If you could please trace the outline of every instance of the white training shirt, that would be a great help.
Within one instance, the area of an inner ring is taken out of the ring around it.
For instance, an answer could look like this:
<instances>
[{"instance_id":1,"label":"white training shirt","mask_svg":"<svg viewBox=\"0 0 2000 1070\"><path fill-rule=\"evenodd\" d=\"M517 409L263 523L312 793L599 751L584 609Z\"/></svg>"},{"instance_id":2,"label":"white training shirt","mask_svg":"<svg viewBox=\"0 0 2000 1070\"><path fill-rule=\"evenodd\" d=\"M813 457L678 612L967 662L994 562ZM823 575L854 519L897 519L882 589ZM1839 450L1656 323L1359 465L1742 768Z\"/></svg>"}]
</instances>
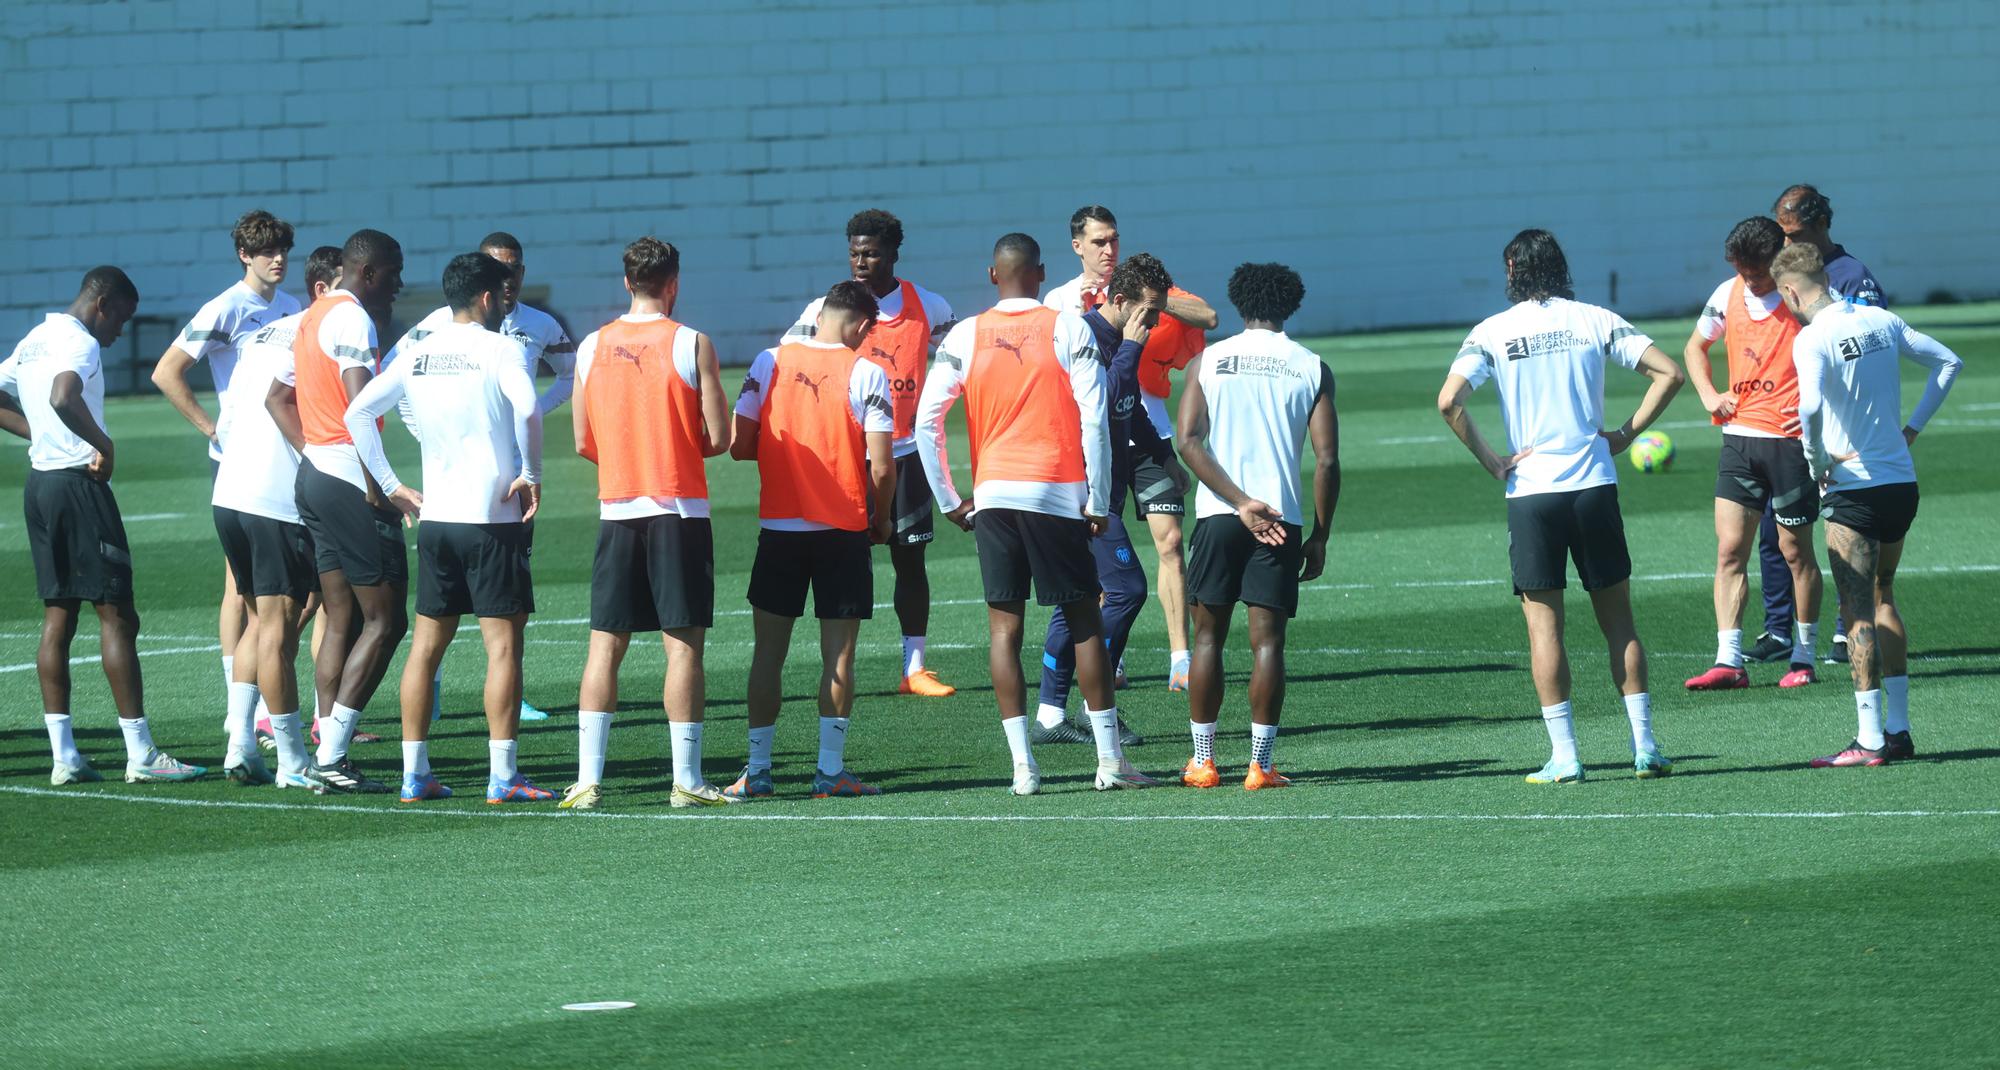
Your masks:
<instances>
[{"instance_id":1,"label":"white training shirt","mask_svg":"<svg viewBox=\"0 0 2000 1070\"><path fill-rule=\"evenodd\" d=\"M1832 491L1917 481L1914 464L1901 430L1905 426L1920 432L1940 407L1963 363L1955 353L1885 309L1842 301L1819 312L1794 340L1793 354L1800 385L1799 416L1809 432L1816 424L1820 433L1801 436L1811 471L1817 476L1832 469ZM1906 422L1900 418L1901 385L1899 356L1933 371L1920 401ZM1832 457L1857 455L1835 465Z\"/></svg>"},{"instance_id":2,"label":"white training shirt","mask_svg":"<svg viewBox=\"0 0 2000 1070\"><path fill-rule=\"evenodd\" d=\"M1095 337L1081 316L1065 312L1053 323L1052 340L1057 361L1070 377L1072 393L1079 410L1086 481L1079 483L1049 483L1009 480L986 480L973 487L975 509L1008 508L1074 519L1108 515L1110 490L1110 443L1106 409L1106 371L1099 358ZM922 392L915 421L919 454L939 509L948 513L962 503L951 474L944 417L965 388L965 382L972 371L977 338L977 317L959 322L944 339ZM1009 298L996 303L994 311L1015 312L1034 308L1040 303L1031 298Z\"/></svg>"},{"instance_id":3,"label":"white training shirt","mask_svg":"<svg viewBox=\"0 0 2000 1070\"><path fill-rule=\"evenodd\" d=\"M427 434L421 443L424 503L419 518L425 521L478 524L519 522L522 518L521 500L506 495L517 476L538 483L542 453L542 423L519 343L475 323L451 323L436 330L404 352L397 362L368 384L348 407L345 423L369 469L386 495L402 485L388 462L376 420L393 409L406 394Z\"/></svg>"},{"instance_id":4,"label":"white training shirt","mask_svg":"<svg viewBox=\"0 0 2000 1070\"><path fill-rule=\"evenodd\" d=\"M538 398L537 411L545 415L570 399L573 393L577 350L558 321L546 312L518 302L516 308L506 316L497 332L518 342L523 348L527 371L532 381L536 374L538 362L547 362L555 374L555 380L550 389ZM435 331L453 323L453 313L448 305L434 310L406 332L382 359L384 370L394 362L404 347L419 342ZM412 422L406 405L402 414L414 437L421 438L418 426Z\"/></svg>"},{"instance_id":5,"label":"white training shirt","mask_svg":"<svg viewBox=\"0 0 2000 1070\"><path fill-rule=\"evenodd\" d=\"M952 310L944 298L912 282L931 329L932 349L955 323ZM807 340L814 338L817 317L824 301L823 296L810 302L784 336L785 341ZM878 298L879 319L889 319L901 315L903 310L902 282L899 278L897 287L884 297ZM894 457L901 458L916 452L916 439L913 433L910 437L898 437L893 440Z\"/></svg>"},{"instance_id":6,"label":"white training shirt","mask_svg":"<svg viewBox=\"0 0 2000 1070\"><path fill-rule=\"evenodd\" d=\"M374 322L356 299L338 303L321 318L317 335L321 350L331 358L340 372L356 367L377 375L379 342ZM350 443L319 445L308 443L302 454L319 472L341 479L365 493L367 489L362 463L354 445ZM287 385L296 387L296 358L278 369L277 379Z\"/></svg>"},{"instance_id":7,"label":"white training shirt","mask_svg":"<svg viewBox=\"0 0 2000 1070\"><path fill-rule=\"evenodd\" d=\"M1554 297L1544 302L1522 302L1480 323L1470 332L1450 369L1477 389L1490 378L1495 380L1508 439L1514 451L1533 449L1506 478L1506 497L1570 491L1617 483L1616 469L1608 443L1602 438L1604 371L1607 360L1633 370L1652 341L1618 315L1604 308Z\"/></svg>"},{"instance_id":8,"label":"white training shirt","mask_svg":"<svg viewBox=\"0 0 2000 1070\"><path fill-rule=\"evenodd\" d=\"M272 382L282 373L293 368L292 344L304 314L296 313L273 322L240 341L230 387L223 393L216 434L222 450L211 499L213 505L289 523L300 523L296 502L296 481L299 459L265 405Z\"/></svg>"},{"instance_id":9,"label":"white training shirt","mask_svg":"<svg viewBox=\"0 0 2000 1070\"><path fill-rule=\"evenodd\" d=\"M15 395L30 427L29 461L33 470L52 471L87 467L97 458L97 451L67 427L51 405L52 383L63 372L75 372L82 381L82 397L93 420L108 434L103 415L104 383L99 342L80 321L66 313L51 313L24 337L7 360L0 363L0 390Z\"/></svg>"},{"instance_id":10,"label":"white training shirt","mask_svg":"<svg viewBox=\"0 0 2000 1070\"><path fill-rule=\"evenodd\" d=\"M1086 291L1095 294L1098 300L1092 307L1099 307L1108 297L1108 279L1100 281L1083 274L1079 275L1051 289L1041 301L1044 306L1081 317L1087 310L1082 299Z\"/></svg>"},{"instance_id":11,"label":"white training shirt","mask_svg":"<svg viewBox=\"0 0 2000 1070\"><path fill-rule=\"evenodd\" d=\"M1731 291L1738 279L1732 275L1718 286L1704 305L1696 326L1697 331L1704 340L1712 343L1722 337L1726 330L1726 310ZM1752 322L1762 322L1777 312L1782 302L1781 296L1775 288L1761 297L1752 293L1747 283L1742 289L1742 304ZM1731 423L1722 424L1722 433L1754 438L1788 438L1763 429ZM1727 375L1727 353L1722 364Z\"/></svg>"},{"instance_id":12,"label":"white training shirt","mask_svg":"<svg viewBox=\"0 0 2000 1070\"><path fill-rule=\"evenodd\" d=\"M630 520L665 515L676 515L691 519L709 518L710 502L705 498L634 497L600 502L600 518L604 520ZM675 336L673 358L675 371L686 385L699 389L699 371L696 353L700 333L682 324ZM584 391L598 344L599 332L592 331L576 349L575 388L579 396ZM636 323L652 322L665 319L665 314L625 315L618 318L621 322Z\"/></svg>"},{"instance_id":13,"label":"white training shirt","mask_svg":"<svg viewBox=\"0 0 2000 1070\"><path fill-rule=\"evenodd\" d=\"M297 297L280 290L274 291L271 299L265 300L243 281L238 282L202 306L179 334L172 345L197 361L208 360L220 408L224 407L243 343L264 326L302 310ZM221 460L221 447L211 442L208 453L212 459ZM218 425L225 414L218 412Z\"/></svg>"},{"instance_id":14,"label":"white training shirt","mask_svg":"<svg viewBox=\"0 0 2000 1070\"><path fill-rule=\"evenodd\" d=\"M1311 413L1320 395L1325 368L1318 356L1280 332L1252 329L1209 346L1192 364L1209 412L1206 445L1221 469L1249 496L1278 508L1286 523L1305 526L1300 476L1300 459ZM1234 515L1234 508L1201 483L1196 490L1196 517Z\"/></svg>"},{"instance_id":15,"label":"white training shirt","mask_svg":"<svg viewBox=\"0 0 2000 1070\"><path fill-rule=\"evenodd\" d=\"M851 411L864 432L894 434L893 408L889 400L889 383L886 372L877 364L857 357L849 381L848 399ZM776 348L763 350L753 362L745 377L734 410L736 415L761 424L767 397L762 385L771 381L776 359ZM761 528L780 531L812 531L833 530L831 525L799 518L760 518ZM838 344L808 339L798 343L817 349L834 350L845 348Z\"/></svg>"}]
</instances>

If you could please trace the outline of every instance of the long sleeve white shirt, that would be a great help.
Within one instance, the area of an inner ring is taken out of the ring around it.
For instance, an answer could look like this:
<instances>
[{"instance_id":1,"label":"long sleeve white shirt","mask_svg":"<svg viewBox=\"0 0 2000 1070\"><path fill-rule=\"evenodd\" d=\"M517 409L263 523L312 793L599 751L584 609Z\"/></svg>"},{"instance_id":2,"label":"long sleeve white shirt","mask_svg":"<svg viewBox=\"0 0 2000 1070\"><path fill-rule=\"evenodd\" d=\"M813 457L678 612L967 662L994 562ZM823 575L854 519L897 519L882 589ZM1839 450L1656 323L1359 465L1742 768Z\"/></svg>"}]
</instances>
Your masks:
<instances>
[{"instance_id":1,"label":"long sleeve white shirt","mask_svg":"<svg viewBox=\"0 0 2000 1070\"><path fill-rule=\"evenodd\" d=\"M1801 439L1810 470L1816 477L1832 470L1831 491L1916 481L1914 463L1901 431L1904 426L1920 432L1942 404L1963 362L1955 353L1885 309L1843 302L1820 312L1800 332L1793 342L1793 359L1800 380L1799 417L1804 430ZM1901 418L1900 360L1915 362L1932 371L1923 395L1907 421Z\"/></svg>"},{"instance_id":2,"label":"long sleeve white shirt","mask_svg":"<svg viewBox=\"0 0 2000 1070\"><path fill-rule=\"evenodd\" d=\"M386 494L403 485L387 459L377 422L407 396L416 419L426 431L421 441L424 501L421 520L477 524L521 521L520 500L505 495L517 476L539 483L542 454L542 421L520 344L477 324L454 322L438 329L407 350L350 403L345 422L365 465Z\"/></svg>"}]
</instances>

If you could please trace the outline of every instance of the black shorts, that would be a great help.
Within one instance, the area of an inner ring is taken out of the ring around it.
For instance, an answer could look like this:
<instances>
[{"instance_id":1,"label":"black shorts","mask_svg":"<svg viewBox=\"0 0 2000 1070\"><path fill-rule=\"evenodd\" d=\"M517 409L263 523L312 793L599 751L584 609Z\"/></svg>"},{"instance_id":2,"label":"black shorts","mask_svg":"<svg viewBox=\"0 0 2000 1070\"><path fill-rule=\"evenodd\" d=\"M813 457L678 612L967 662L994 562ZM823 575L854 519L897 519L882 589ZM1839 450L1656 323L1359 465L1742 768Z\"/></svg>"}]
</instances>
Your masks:
<instances>
[{"instance_id":1,"label":"black shorts","mask_svg":"<svg viewBox=\"0 0 2000 1070\"><path fill-rule=\"evenodd\" d=\"M1234 514L1199 517L1190 541L1187 559L1186 590L1191 603L1224 608L1238 602L1284 613L1288 619L1297 615L1300 573L1303 567L1303 528L1285 523L1286 541L1275 547L1258 541Z\"/></svg>"},{"instance_id":2,"label":"black shorts","mask_svg":"<svg viewBox=\"0 0 2000 1070\"><path fill-rule=\"evenodd\" d=\"M1821 500L1822 516L1829 521L1851 529L1869 539L1882 543L1899 543L1905 538L1918 512L1919 492L1917 482L1906 482L1847 489L1830 489Z\"/></svg>"},{"instance_id":3,"label":"black shorts","mask_svg":"<svg viewBox=\"0 0 2000 1070\"><path fill-rule=\"evenodd\" d=\"M1778 523L1786 527L1811 526L1819 512L1818 485L1810 475L1799 440L1753 437L1724 433L1715 496L1761 513L1769 505Z\"/></svg>"},{"instance_id":4,"label":"black shorts","mask_svg":"<svg viewBox=\"0 0 2000 1070\"><path fill-rule=\"evenodd\" d=\"M592 573L590 627L598 631L625 633L713 627L715 589L711 519L667 514L644 518L601 520Z\"/></svg>"},{"instance_id":5,"label":"black shorts","mask_svg":"<svg viewBox=\"0 0 2000 1070\"><path fill-rule=\"evenodd\" d=\"M1143 522L1151 515L1185 515L1185 496L1192 485L1190 476L1176 455L1171 441L1162 440L1157 448L1132 448L1130 452L1131 474L1128 482L1133 494L1136 517ZM1134 419L1144 418L1142 413Z\"/></svg>"},{"instance_id":6,"label":"black shorts","mask_svg":"<svg viewBox=\"0 0 2000 1070\"><path fill-rule=\"evenodd\" d=\"M130 603L134 598L132 560L118 505L109 486L78 468L52 471L29 470L24 487L24 510L29 546L36 575L38 596L46 602L85 601L96 603Z\"/></svg>"},{"instance_id":7,"label":"black shorts","mask_svg":"<svg viewBox=\"0 0 2000 1070\"><path fill-rule=\"evenodd\" d=\"M790 531L760 529L747 597L752 607L780 616L795 618L803 616L808 588L811 594L817 619L870 619L873 607L873 591L871 549L868 533L842 530Z\"/></svg>"},{"instance_id":8,"label":"black shorts","mask_svg":"<svg viewBox=\"0 0 2000 1070\"><path fill-rule=\"evenodd\" d=\"M418 542L418 582L416 613L435 618L459 616L470 613L480 617L508 617L535 611L530 566L531 542L529 525L520 522L480 524L426 521L420 524Z\"/></svg>"},{"instance_id":9,"label":"black shorts","mask_svg":"<svg viewBox=\"0 0 2000 1070\"><path fill-rule=\"evenodd\" d=\"M974 534L986 601L990 604L1026 601L1031 579L1037 603L1046 606L1066 605L1085 599L1095 600L1101 592L1088 521L1008 508L986 508L974 512Z\"/></svg>"},{"instance_id":10,"label":"black shorts","mask_svg":"<svg viewBox=\"0 0 2000 1070\"><path fill-rule=\"evenodd\" d=\"M249 597L285 596L303 602L318 585L311 539L303 525L215 505L212 509L216 530L239 594Z\"/></svg>"},{"instance_id":11,"label":"black shorts","mask_svg":"<svg viewBox=\"0 0 2000 1070\"><path fill-rule=\"evenodd\" d=\"M314 544L317 572L341 571L350 586L408 586L408 565L400 512L391 507L370 508L362 491L342 479L319 471L308 461L301 461L296 484L296 498L301 518Z\"/></svg>"},{"instance_id":12,"label":"black shorts","mask_svg":"<svg viewBox=\"0 0 2000 1070\"><path fill-rule=\"evenodd\" d=\"M1573 560L1584 591L1606 589L1630 578L1631 567L1615 483L1580 490L1527 495L1507 499L1510 564L1515 595L1538 590L1560 590L1566 587L1565 557Z\"/></svg>"},{"instance_id":13,"label":"black shorts","mask_svg":"<svg viewBox=\"0 0 2000 1070\"><path fill-rule=\"evenodd\" d=\"M894 525L890 543L897 545L917 545L929 542L934 538L934 498L919 455L912 453L895 460L895 479L893 499ZM874 504L871 493L869 501L871 519Z\"/></svg>"}]
</instances>

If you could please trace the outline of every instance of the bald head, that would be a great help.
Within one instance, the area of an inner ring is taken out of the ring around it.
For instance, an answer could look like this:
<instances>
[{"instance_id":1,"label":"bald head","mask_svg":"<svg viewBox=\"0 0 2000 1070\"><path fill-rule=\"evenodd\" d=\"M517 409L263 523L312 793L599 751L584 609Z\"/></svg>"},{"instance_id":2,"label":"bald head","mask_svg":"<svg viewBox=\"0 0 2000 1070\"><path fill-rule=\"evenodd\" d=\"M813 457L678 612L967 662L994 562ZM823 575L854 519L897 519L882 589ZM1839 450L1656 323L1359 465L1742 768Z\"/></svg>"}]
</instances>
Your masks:
<instances>
[{"instance_id":1,"label":"bald head","mask_svg":"<svg viewBox=\"0 0 2000 1070\"><path fill-rule=\"evenodd\" d=\"M1039 245L1032 237L1024 233L1014 232L1003 236L996 242L989 277L998 289L1001 299L1037 297L1045 277Z\"/></svg>"}]
</instances>

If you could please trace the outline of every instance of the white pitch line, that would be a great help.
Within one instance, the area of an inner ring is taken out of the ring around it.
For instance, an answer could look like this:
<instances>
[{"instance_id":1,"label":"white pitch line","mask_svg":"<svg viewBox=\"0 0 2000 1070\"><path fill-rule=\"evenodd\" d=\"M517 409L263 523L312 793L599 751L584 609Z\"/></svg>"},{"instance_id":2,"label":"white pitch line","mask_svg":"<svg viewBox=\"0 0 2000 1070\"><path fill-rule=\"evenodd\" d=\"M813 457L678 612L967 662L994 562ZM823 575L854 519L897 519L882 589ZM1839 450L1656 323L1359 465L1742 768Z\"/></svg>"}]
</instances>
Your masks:
<instances>
[{"instance_id":1,"label":"white pitch line","mask_svg":"<svg viewBox=\"0 0 2000 1070\"><path fill-rule=\"evenodd\" d=\"M221 648L219 642L200 646L171 647L161 648L141 648L138 656L145 657L178 654L219 652ZM33 671L38 666L33 662L0 665L0 674ZM96 663L103 661L101 655L89 655L85 656L73 656L70 660L71 666Z\"/></svg>"},{"instance_id":2,"label":"white pitch line","mask_svg":"<svg viewBox=\"0 0 2000 1070\"><path fill-rule=\"evenodd\" d=\"M174 520L187 518L190 514L179 512L163 512L159 513L151 513L127 515L121 518L128 523Z\"/></svg>"},{"instance_id":3,"label":"white pitch line","mask_svg":"<svg viewBox=\"0 0 2000 1070\"><path fill-rule=\"evenodd\" d=\"M732 807L725 813L668 814L531 810L488 811L365 806L337 803L289 803L164 798L0 785L0 792L25 796L206 809L364 814L378 816L458 818L468 820L520 819L666 821L733 821L1013 824L1040 823L1098 823L1417 822L1477 823L1660 820L1819 820L1869 818L1965 818L2000 817L2000 809L1832 811L1623 812L1590 814L1421 814L1232 814L1087 815L1009 814L982 815L814 814L769 814Z\"/></svg>"}]
</instances>

